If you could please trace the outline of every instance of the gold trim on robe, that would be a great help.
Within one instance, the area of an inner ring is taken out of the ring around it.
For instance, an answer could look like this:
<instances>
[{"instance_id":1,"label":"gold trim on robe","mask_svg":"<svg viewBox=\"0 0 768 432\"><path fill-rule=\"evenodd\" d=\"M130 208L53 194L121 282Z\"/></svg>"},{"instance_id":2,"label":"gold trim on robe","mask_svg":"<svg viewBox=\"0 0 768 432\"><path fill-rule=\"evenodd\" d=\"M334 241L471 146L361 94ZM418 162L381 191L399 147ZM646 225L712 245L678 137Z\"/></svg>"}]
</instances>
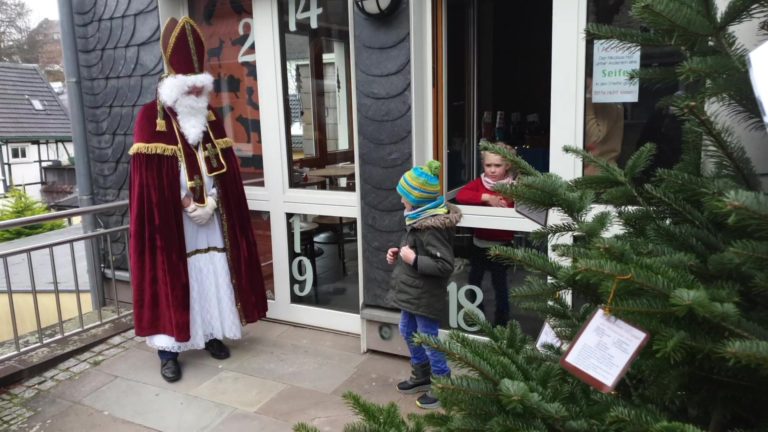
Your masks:
<instances>
[{"instance_id":1,"label":"gold trim on robe","mask_svg":"<svg viewBox=\"0 0 768 432\"><path fill-rule=\"evenodd\" d=\"M148 154L168 156L178 156L178 147L160 143L134 143L129 150L129 155L138 154Z\"/></svg>"}]
</instances>

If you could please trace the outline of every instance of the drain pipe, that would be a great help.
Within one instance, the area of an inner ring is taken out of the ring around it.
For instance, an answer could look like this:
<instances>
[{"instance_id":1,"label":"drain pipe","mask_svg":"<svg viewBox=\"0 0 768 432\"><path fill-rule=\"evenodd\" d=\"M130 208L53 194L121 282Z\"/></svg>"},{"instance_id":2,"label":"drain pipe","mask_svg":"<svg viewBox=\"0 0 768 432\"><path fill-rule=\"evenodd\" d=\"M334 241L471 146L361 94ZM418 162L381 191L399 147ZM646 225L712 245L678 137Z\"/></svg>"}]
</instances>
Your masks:
<instances>
[{"instance_id":1,"label":"drain pipe","mask_svg":"<svg viewBox=\"0 0 768 432\"><path fill-rule=\"evenodd\" d=\"M76 38L72 0L58 0L61 31L61 38L65 71L69 110L74 148L75 168L79 207L83 208L93 206L93 196L91 179L90 162L86 134L86 127L80 77L78 52L76 42ZM92 304L94 311L99 310L104 303L101 279L99 272L100 266L98 261L99 249L94 240L85 241L86 257L86 264ZM94 214L89 213L82 216L82 224L84 233L93 232L96 228L96 219Z\"/></svg>"}]
</instances>

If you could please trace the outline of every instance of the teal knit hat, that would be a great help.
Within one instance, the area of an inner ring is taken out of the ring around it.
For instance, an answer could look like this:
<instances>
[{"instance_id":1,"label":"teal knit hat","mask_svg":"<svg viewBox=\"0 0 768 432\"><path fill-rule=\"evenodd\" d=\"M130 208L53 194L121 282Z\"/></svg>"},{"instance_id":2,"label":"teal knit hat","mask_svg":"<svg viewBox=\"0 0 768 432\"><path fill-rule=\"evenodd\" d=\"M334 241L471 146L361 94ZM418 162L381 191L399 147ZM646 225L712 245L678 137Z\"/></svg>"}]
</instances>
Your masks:
<instances>
[{"instance_id":1,"label":"teal knit hat","mask_svg":"<svg viewBox=\"0 0 768 432\"><path fill-rule=\"evenodd\" d=\"M423 166L416 166L404 174L401 178L396 188L399 194L415 207L421 207L429 204L435 201L440 195L440 182L439 177L441 165L439 161L431 160Z\"/></svg>"}]
</instances>

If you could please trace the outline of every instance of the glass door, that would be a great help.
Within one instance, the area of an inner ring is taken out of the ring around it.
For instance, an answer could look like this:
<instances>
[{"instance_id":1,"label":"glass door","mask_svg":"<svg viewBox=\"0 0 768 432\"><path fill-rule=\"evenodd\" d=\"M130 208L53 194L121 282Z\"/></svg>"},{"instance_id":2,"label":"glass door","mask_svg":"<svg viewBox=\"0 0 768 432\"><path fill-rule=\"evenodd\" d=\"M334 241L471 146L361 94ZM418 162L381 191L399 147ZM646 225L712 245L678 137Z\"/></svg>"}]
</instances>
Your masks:
<instances>
[{"instance_id":1,"label":"glass door","mask_svg":"<svg viewBox=\"0 0 768 432\"><path fill-rule=\"evenodd\" d=\"M264 149L266 188L263 195L258 189L251 192L254 206L268 208L271 218L272 252L274 272L274 301L270 305L269 316L277 319L356 333L360 332L359 238L358 233L359 209L356 176L356 145L353 137L349 17L348 0L256 0L254 4L255 49L259 75L260 106Z\"/></svg>"},{"instance_id":2,"label":"glass door","mask_svg":"<svg viewBox=\"0 0 768 432\"><path fill-rule=\"evenodd\" d=\"M265 278L269 307L268 318L353 333L360 333L359 208L352 106L352 74L350 56L349 2L345 0L263 0L242 1L160 0L160 18L188 15L198 23L205 37L207 70L215 79L211 102L213 114L223 121L239 160L259 254L259 263Z\"/></svg>"}]
</instances>

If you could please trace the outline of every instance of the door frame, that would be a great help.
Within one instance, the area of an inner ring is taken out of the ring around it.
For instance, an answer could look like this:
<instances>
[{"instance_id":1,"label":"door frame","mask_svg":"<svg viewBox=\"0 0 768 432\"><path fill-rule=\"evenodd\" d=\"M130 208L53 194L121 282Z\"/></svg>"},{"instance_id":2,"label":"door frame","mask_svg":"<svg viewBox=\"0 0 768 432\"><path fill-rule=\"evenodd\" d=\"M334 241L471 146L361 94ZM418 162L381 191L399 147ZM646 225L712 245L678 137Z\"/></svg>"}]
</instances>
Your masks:
<instances>
[{"instance_id":1,"label":"door frame","mask_svg":"<svg viewBox=\"0 0 768 432\"><path fill-rule=\"evenodd\" d=\"M316 214L345 217L353 217L360 221L360 187L353 192L314 190L290 188L289 161L292 157L287 148L286 142L288 134L286 112L283 94L282 63L280 44L278 7L275 0L252 0L255 37L255 45L262 132L262 142L277 144L264 146L265 173L265 188L245 187L250 209L269 211L271 221L273 266L275 293L275 301L270 301L268 317L289 322L357 334L361 332L359 313L340 312L311 306L291 303L289 248L287 214ZM358 297L362 303L362 247L361 230L358 230L357 240L358 252ZM354 54L352 7L351 2L349 6L350 46L350 59ZM353 68L350 72L350 88L355 89L355 72ZM356 136L356 110L352 110L352 121ZM352 91L352 106L356 106L355 95ZM359 155L355 151L356 167Z\"/></svg>"}]
</instances>

